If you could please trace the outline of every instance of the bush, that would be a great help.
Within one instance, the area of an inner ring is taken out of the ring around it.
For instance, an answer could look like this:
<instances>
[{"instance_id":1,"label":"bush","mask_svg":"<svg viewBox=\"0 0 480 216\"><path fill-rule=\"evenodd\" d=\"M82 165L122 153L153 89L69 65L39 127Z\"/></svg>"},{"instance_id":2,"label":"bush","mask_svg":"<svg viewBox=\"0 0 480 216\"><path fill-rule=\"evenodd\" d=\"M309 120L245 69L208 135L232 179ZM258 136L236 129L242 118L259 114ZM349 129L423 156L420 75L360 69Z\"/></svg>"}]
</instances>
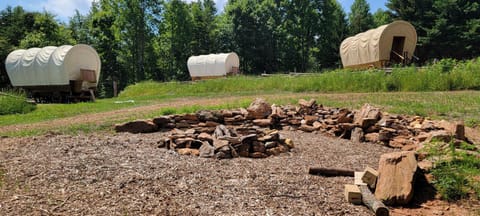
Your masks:
<instances>
[{"instance_id":1,"label":"bush","mask_svg":"<svg viewBox=\"0 0 480 216\"><path fill-rule=\"evenodd\" d=\"M23 114L28 113L34 110L35 110L36 106L35 104L27 102L27 99L24 93L20 92L11 91L7 91L5 92L0 92L0 115L17 114Z\"/></svg>"},{"instance_id":2,"label":"bush","mask_svg":"<svg viewBox=\"0 0 480 216\"><path fill-rule=\"evenodd\" d=\"M467 143L456 144L452 142L446 146L442 143L434 143L436 142L427 144L426 148L430 158L437 159L434 167L431 172L435 179L433 183L435 187L443 199L453 201L470 197L480 199L480 185L477 180L480 178L480 159L476 155L468 154L460 150L478 151L475 146Z\"/></svg>"}]
</instances>

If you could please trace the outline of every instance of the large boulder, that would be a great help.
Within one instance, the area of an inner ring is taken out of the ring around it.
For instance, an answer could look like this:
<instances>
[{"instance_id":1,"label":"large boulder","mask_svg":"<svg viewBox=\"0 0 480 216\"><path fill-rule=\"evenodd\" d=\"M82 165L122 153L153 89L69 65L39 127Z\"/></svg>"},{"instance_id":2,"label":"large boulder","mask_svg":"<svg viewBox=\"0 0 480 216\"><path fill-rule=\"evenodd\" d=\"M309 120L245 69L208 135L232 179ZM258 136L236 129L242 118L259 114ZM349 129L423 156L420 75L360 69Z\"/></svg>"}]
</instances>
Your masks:
<instances>
[{"instance_id":1,"label":"large boulder","mask_svg":"<svg viewBox=\"0 0 480 216\"><path fill-rule=\"evenodd\" d=\"M268 117L272 112L272 109L270 104L263 99L259 98L258 98L254 101L253 101L247 109L249 118L258 119L264 119Z\"/></svg>"},{"instance_id":2,"label":"large boulder","mask_svg":"<svg viewBox=\"0 0 480 216\"><path fill-rule=\"evenodd\" d=\"M384 154L380 157L378 173L378 178L375 193L375 197L388 205L405 205L409 203L413 197L413 188L415 177L415 173L417 169L417 162L413 151L405 151L401 152L396 152Z\"/></svg>"},{"instance_id":3,"label":"large boulder","mask_svg":"<svg viewBox=\"0 0 480 216\"><path fill-rule=\"evenodd\" d=\"M139 133L149 133L154 132L158 130L158 127L153 121L149 120L139 120L135 121L129 122L123 124L119 124L115 125L115 128L114 128L116 132L120 132Z\"/></svg>"}]
</instances>

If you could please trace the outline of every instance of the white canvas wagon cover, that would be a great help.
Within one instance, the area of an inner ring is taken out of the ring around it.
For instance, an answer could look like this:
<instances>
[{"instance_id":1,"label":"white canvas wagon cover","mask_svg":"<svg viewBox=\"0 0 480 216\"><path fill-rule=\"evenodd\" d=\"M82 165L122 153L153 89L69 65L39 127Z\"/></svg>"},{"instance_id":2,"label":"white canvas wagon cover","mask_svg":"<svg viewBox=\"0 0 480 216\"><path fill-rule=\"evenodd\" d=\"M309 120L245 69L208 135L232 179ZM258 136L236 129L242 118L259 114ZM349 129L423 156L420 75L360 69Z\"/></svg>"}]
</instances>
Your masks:
<instances>
[{"instance_id":1,"label":"white canvas wagon cover","mask_svg":"<svg viewBox=\"0 0 480 216\"><path fill-rule=\"evenodd\" d=\"M207 77L224 76L231 72L233 67L239 68L239 58L237 54L233 52L230 53L211 54L207 55L192 56L188 59L187 64L189 72L191 77Z\"/></svg>"},{"instance_id":2,"label":"white canvas wagon cover","mask_svg":"<svg viewBox=\"0 0 480 216\"><path fill-rule=\"evenodd\" d=\"M25 87L28 86L40 86L69 85L69 80L81 80L81 73L80 69L95 70L96 79L98 82L100 74L101 62L97 52L91 46L80 44L75 46L65 45L59 47L49 46L42 48L19 49L12 52L8 55L5 62L7 73L13 86ZM97 82L87 83L88 87L95 87Z\"/></svg>"},{"instance_id":3,"label":"white canvas wagon cover","mask_svg":"<svg viewBox=\"0 0 480 216\"><path fill-rule=\"evenodd\" d=\"M403 48L407 55L410 60L414 53L417 41L417 36L415 28L409 23L405 21L394 21L392 23L378 27L345 39L341 44L340 49L340 54L343 66L345 67L369 64L381 61L388 61L390 58L394 37L405 37Z\"/></svg>"}]
</instances>

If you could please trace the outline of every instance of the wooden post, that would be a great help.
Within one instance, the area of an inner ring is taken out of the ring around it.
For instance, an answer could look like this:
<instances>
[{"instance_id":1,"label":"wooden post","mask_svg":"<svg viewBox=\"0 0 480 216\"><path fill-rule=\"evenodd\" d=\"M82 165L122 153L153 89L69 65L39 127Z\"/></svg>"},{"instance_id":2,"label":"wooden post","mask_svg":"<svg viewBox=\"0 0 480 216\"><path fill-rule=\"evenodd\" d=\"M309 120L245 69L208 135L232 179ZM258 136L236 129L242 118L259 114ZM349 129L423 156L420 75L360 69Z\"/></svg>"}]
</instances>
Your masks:
<instances>
[{"instance_id":1,"label":"wooden post","mask_svg":"<svg viewBox=\"0 0 480 216\"><path fill-rule=\"evenodd\" d=\"M367 185L359 185L358 187L360 188L362 195L362 202L374 212L376 216L388 216L389 214L389 210L381 201L377 200L373 194L371 192Z\"/></svg>"},{"instance_id":2,"label":"wooden post","mask_svg":"<svg viewBox=\"0 0 480 216\"><path fill-rule=\"evenodd\" d=\"M316 175L320 175L329 177L330 176L349 176L354 177L354 171L352 170L343 169L333 168L316 168L313 167L309 168L309 174Z\"/></svg>"},{"instance_id":3,"label":"wooden post","mask_svg":"<svg viewBox=\"0 0 480 216\"><path fill-rule=\"evenodd\" d=\"M113 83L113 96L116 97L117 97L118 93L117 81L114 80Z\"/></svg>"}]
</instances>

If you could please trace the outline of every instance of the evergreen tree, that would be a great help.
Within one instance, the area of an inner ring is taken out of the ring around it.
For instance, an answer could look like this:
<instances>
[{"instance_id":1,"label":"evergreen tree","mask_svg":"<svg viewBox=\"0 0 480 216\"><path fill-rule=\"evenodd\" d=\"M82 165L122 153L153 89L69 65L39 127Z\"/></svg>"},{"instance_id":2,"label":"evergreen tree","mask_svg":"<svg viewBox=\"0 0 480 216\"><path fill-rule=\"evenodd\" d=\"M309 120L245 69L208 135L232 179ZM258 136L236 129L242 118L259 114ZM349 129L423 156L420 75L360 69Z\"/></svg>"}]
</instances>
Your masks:
<instances>
[{"instance_id":1,"label":"evergreen tree","mask_svg":"<svg viewBox=\"0 0 480 216\"><path fill-rule=\"evenodd\" d=\"M391 10L393 15L398 19L402 19L410 22L416 27L418 38L417 55L422 59L451 57L460 59L467 58L471 58L480 55L480 51L478 48L480 44L480 3L475 0L462 0L454 1L432 0L417 1L411 0L402 1L398 0L390 0L386 6ZM455 49L450 48L455 47Z\"/></svg>"},{"instance_id":2,"label":"evergreen tree","mask_svg":"<svg viewBox=\"0 0 480 216\"><path fill-rule=\"evenodd\" d=\"M379 8L373 15L373 19L374 27L379 27L379 26L387 24L393 22L393 19L391 15L388 11L382 10L384 9Z\"/></svg>"},{"instance_id":3,"label":"evergreen tree","mask_svg":"<svg viewBox=\"0 0 480 216\"><path fill-rule=\"evenodd\" d=\"M354 35L368 30L374 27L373 18L371 13L370 12L370 7L366 0L355 0L351 7L351 11L349 15L349 27L350 35Z\"/></svg>"}]
</instances>

